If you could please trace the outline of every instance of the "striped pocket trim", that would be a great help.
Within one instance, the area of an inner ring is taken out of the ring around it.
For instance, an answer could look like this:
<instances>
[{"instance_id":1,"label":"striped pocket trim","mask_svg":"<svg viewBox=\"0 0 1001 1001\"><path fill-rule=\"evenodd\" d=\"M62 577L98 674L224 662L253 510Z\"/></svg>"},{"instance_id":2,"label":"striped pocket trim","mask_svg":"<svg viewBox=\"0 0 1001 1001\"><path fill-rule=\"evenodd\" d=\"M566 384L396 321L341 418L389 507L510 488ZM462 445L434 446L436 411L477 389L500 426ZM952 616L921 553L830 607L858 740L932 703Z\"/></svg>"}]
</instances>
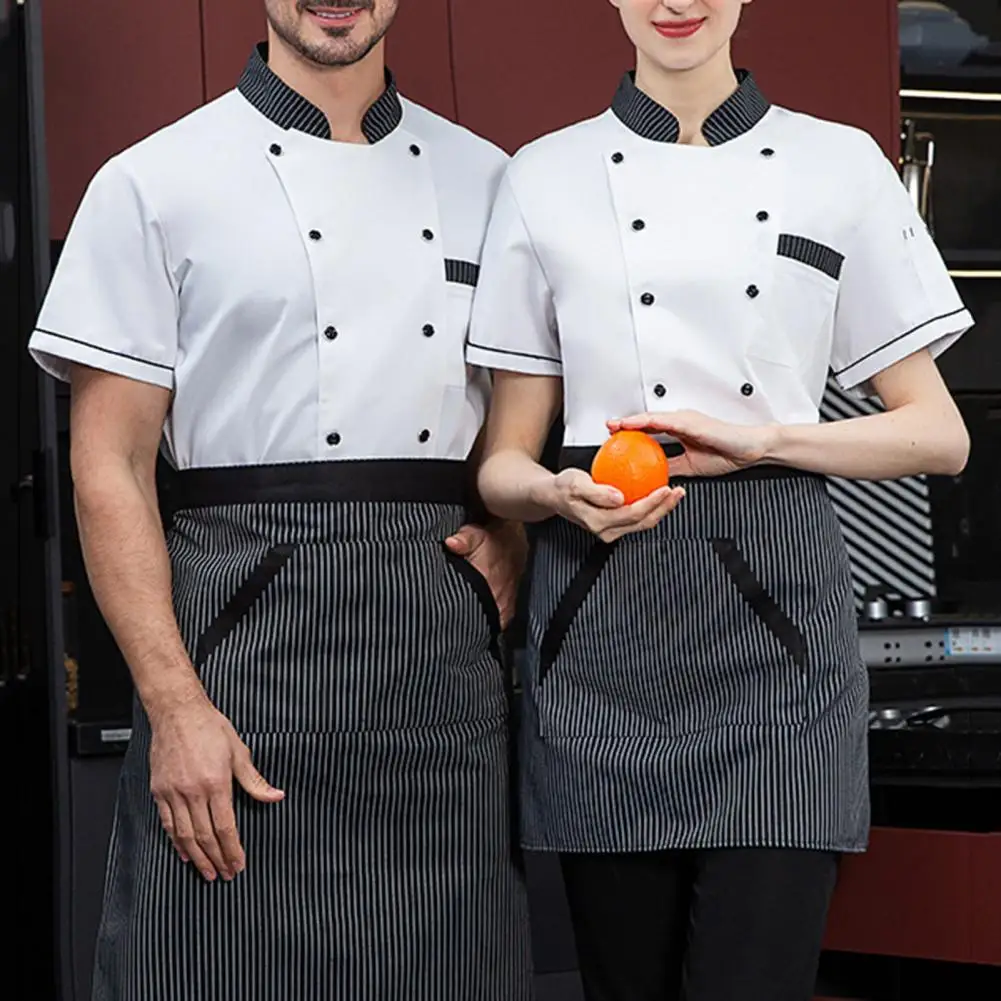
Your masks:
<instances>
[{"instance_id":1,"label":"striped pocket trim","mask_svg":"<svg viewBox=\"0 0 1001 1001\"><path fill-rule=\"evenodd\" d=\"M445 259L446 282L458 284L476 288L480 270L480 265L473 262L451 259Z\"/></svg>"},{"instance_id":2,"label":"striped pocket trim","mask_svg":"<svg viewBox=\"0 0 1001 1001\"><path fill-rule=\"evenodd\" d=\"M835 280L840 278L845 256L831 248L812 240L803 237L785 234L779 236L778 255L796 261L820 271Z\"/></svg>"}]
</instances>

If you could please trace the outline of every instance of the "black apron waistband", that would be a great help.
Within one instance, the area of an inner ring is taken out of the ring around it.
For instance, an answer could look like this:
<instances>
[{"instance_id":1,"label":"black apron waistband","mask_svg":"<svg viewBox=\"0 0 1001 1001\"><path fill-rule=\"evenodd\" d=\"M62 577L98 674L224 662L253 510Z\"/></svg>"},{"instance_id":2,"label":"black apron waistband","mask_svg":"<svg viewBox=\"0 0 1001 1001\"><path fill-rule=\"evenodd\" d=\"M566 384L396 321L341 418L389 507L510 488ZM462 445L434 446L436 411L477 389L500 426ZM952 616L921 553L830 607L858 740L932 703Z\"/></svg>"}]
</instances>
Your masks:
<instances>
[{"instance_id":1,"label":"black apron waistband","mask_svg":"<svg viewBox=\"0 0 1001 1001\"><path fill-rule=\"evenodd\" d=\"M795 478L815 478L816 474L788 467L763 465L740 470L721 477L676 477L672 475L671 482L690 482L700 480L720 482L731 481L750 481ZM576 446L562 449L559 458L559 469L575 468L590 471L595 456L599 449L591 446ZM683 454L684 449L680 444L673 442L662 444L663 450L669 459L676 458Z\"/></svg>"},{"instance_id":2,"label":"black apron waistband","mask_svg":"<svg viewBox=\"0 0 1001 1001\"><path fill-rule=\"evenodd\" d=\"M384 460L347 460L266 465L200 468L168 472L161 481L161 503L170 511L231 505L309 502L393 502L422 504L465 505L471 500L470 477L465 462L455 460L415 459L388 459Z\"/></svg>"}]
</instances>

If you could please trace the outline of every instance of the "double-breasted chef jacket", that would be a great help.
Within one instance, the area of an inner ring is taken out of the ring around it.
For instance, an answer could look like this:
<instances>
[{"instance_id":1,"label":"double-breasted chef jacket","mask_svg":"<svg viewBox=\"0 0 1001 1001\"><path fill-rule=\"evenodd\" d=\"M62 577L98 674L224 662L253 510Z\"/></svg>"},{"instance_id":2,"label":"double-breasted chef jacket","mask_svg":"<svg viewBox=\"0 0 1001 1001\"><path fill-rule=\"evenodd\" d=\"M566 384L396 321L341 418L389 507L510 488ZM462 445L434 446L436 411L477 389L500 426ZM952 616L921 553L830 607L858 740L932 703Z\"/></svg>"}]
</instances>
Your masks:
<instances>
[{"instance_id":1,"label":"double-breasted chef jacket","mask_svg":"<svg viewBox=\"0 0 1001 1001\"><path fill-rule=\"evenodd\" d=\"M231 886L206 886L174 857L148 792L150 727L139 705L120 789L96 964L95 1001L138 1001L168 995L214 1001L382 1001L390 997L527 1001L532 987L525 898L511 851L508 788L508 689L497 655L498 613L484 577L443 545L465 519L466 459L482 423L490 380L466 366L464 347L487 219L507 157L491 144L399 96L392 78L361 124L369 144L332 143L326 116L274 75L257 49L236 89L110 160L96 175L75 218L29 347L40 363L61 378L75 362L171 390L163 449L177 470L169 542L178 625L206 691L249 746L260 771L287 794L282 805L261 809L237 792L237 821L248 850L248 868Z\"/></svg>"},{"instance_id":2,"label":"double-breasted chef jacket","mask_svg":"<svg viewBox=\"0 0 1001 1001\"><path fill-rule=\"evenodd\" d=\"M463 352L486 220L507 157L491 144L399 96L392 82L362 123L369 144L332 143L325 116L294 92L279 91L257 52L238 88L108 161L93 179L73 223L30 345L37 360L61 378L72 361L171 389L174 396L164 435L169 456L178 468L378 458L465 458L483 422L487 381L469 376Z\"/></svg>"},{"instance_id":3,"label":"double-breasted chef jacket","mask_svg":"<svg viewBox=\"0 0 1001 1001\"><path fill-rule=\"evenodd\" d=\"M845 390L870 395L872 377L916 351L942 352L972 324L931 238L890 162L867 133L771 105L745 71L736 90L703 124L708 147L679 144L679 121L625 77L609 111L534 142L515 155L505 174L490 223L467 352L469 362L490 369L563 378L566 464L587 468L612 419L640 412L694 410L740 425L814 423L830 371ZM541 529L531 594L523 756L524 842L529 847L570 851L619 851L757 845L855 851L864 847L867 830L866 734L867 682L858 650L848 558L822 479L772 467L689 484L686 500L656 529L607 546L558 518Z\"/></svg>"}]
</instances>

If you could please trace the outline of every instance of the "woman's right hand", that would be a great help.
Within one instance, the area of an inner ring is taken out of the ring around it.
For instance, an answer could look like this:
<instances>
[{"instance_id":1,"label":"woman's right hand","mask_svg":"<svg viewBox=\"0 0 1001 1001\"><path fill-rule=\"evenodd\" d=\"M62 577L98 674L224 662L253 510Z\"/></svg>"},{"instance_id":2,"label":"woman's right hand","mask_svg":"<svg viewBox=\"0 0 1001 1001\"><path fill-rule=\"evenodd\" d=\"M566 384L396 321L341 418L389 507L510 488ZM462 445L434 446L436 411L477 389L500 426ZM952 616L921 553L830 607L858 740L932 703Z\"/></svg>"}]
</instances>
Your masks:
<instances>
[{"instance_id":1,"label":"woman's right hand","mask_svg":"<svg viewBox=\"0 0 1001 1001\"><path fill-rule=\"evenodd\" d=\"M551 484L553 512L588 530L608 544L626 535L651 529L676 507L685 494L684 489L665 487L630 505L625 505L622 493L612 487L595 483L587 473L580 469L569 468L556 475Z\"/></svg>"}]
</instances>

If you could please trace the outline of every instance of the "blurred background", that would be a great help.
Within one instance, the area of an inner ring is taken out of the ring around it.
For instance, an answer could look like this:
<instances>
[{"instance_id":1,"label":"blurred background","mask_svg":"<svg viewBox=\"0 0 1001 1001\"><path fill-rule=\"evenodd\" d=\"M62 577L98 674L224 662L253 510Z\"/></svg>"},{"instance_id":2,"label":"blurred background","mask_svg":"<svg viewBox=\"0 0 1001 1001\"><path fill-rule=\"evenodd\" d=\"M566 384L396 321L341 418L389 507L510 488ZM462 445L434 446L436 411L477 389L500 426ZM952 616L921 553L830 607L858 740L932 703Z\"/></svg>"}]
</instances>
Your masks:
<instances>
[{"instance_id":1,"label":"blurred background","mask_svg":"<svg viewBox=\"0 0 1001 1001\"><path fill-rule=\"evenodd\" d=\"M818 998L900 1001L1001 998L1001 452L1001 0L758 0L747 9L736 52L774 102L867 129L900 166L902 179L930 226L978 326L943 360L943 370L971 428L974 455L963 477L873 484L830 483L852 554L863 650L872 677L871 747L875 825L872 852L846 864L831 918ZM37 374L24 348L65 232L89 178L109 156L234 86L252 45L265 35L259 0L175 0L159 5L110 0L0 0L0 910L0 997L5 1001L86 1001L117 773L129 732L130 679L89 593L78 547L68 481L66 392ZM631 57L605 0L532 0L513 28L498 26L495 5L482 0L402 0L389 57L405 94L512 150L546 131L604 110ZM575 959L558 872L548 860L530 859L540 1001L580 1001ZM831 387L822 415L833 420L867 410ZM520 631L516 625L511 644L517 660Z\"/></svg>"}]
</instances>

